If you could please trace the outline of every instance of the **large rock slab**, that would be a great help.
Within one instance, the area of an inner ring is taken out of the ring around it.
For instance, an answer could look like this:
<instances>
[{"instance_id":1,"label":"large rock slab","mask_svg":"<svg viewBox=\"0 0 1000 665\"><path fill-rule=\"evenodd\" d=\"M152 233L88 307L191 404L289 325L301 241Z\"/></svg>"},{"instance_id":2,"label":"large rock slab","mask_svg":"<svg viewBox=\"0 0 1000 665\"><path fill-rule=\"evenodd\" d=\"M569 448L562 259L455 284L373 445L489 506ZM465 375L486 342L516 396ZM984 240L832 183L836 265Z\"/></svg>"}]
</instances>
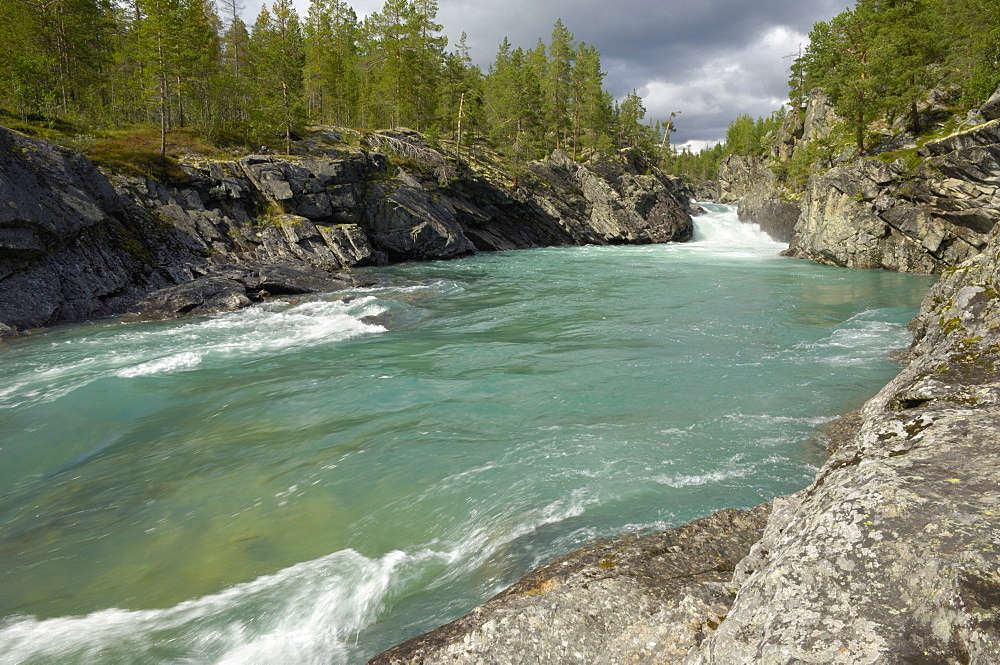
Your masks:
<instances>
[{"instance_id":1,"label":"large rock slab","mask_svg":"<svg viewBox=\"0 0 1000 665\"><path fill-rule=\"evenodd\" d=\"M913 171L901 159L888 165L877 159L867 159L814 176L810 181L788 255L832 265L936 273L959 264L981 251L991 230L1000 218L1000 119L926 144L920 151L927 158Z\"/></svg>"},{"instance_id":2,"label":"large rock slab","mask_svg":"<svg viewBox=\"0 0 1000 665\"><path fill-rule=\"evenodd\" d=\"M725 510L682 527L657 534L596 541L545 565L468 615L373 658L369 665L468 663L569 663L592 665L674 663L715 630L724 619L736 589L730 585L733 568L758 538L769 511L768 504L747 511Z\"/></svg>"}]
</instances>

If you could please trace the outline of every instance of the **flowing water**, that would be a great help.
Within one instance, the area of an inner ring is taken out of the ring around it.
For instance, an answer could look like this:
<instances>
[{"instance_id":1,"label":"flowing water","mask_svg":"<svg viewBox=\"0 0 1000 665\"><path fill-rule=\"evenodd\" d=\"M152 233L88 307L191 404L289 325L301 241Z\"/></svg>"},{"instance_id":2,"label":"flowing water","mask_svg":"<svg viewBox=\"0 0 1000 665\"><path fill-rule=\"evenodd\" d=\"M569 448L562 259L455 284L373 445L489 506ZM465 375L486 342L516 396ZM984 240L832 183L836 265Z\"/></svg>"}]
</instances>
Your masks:
<instances>
[{"instance_id":1,"label":"flowing water","mask_svg":"<svg viewBox=\"0 0 1000 665\"><path fill-rule=\"evenodd\" d=\"M459 616L536 566L594 537L673 526L724 507L748 507L806 486L824 457L818 428L860 404L899 370L888 355L910 341L904 326L932 280L918 276L831 268L777 256L781 246L736 220L732 208L715 206L697 221L696 242L682 245L561 248L487 254L459 261L395 266L393 286L284 301L206 318L141 324L110 321L60 328L18 339L0 350L0 663L358 663L389 646Z\"/></svg>"}]
</instances>

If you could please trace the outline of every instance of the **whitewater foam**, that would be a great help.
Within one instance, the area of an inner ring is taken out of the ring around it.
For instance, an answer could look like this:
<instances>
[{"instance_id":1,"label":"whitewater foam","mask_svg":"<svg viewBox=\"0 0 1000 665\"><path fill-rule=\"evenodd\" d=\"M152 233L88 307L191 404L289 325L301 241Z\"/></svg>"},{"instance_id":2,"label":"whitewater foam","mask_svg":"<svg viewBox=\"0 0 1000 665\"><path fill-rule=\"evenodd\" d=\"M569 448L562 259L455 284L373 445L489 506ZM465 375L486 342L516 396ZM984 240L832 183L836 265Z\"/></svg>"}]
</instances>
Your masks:
<instances>
[{"instance_id":1,"label":"whitewater foam","mask_svg":"<svg viewBox=\"0 0 1000 665\"><path fill-rule=\"evenodd\" d=\"M787 243L782 243L773 239L755 223L744 223L739 220L735 206L703 203L707 213L693 217L694 231L690 246L700 249L706 249L725 253L735 257L773 256L787 247Z\"/></svg>"},{"instance_id":2,"label":"whitewater foam","mask_svg":"<svg viewBox=\"0 0 1000 665\"><path fill-rule=\"evenodd\" d=\"M21 379L0 391L0 407L14 408L33 403L54 401L101 378L131 379L150 376L160 376L194 369L211 362L230 362L236 359L277 354L291 350L344 341L363 335L385 333L386 327L364 320L386 311L387 305L373 296L368 295L346 300L316 300L293 304L279 301L200 319L142 324L120 333L115 324L95 327L95 331L68 344L54 340L47 364L22 373Z\"/></svg>"},{"instance_id":3,"label":"whitewater foam","mask_svg":"<svg viewBox=\"0 0 1000 665\"><path fill-rule=\"evenodd\" d=\"M176 372L194 368L201 362L201 355L190 352L185 352L142 363L134 367L118 370L115 375L121 378L130 378Z\"/></svg>"}]
</instances>

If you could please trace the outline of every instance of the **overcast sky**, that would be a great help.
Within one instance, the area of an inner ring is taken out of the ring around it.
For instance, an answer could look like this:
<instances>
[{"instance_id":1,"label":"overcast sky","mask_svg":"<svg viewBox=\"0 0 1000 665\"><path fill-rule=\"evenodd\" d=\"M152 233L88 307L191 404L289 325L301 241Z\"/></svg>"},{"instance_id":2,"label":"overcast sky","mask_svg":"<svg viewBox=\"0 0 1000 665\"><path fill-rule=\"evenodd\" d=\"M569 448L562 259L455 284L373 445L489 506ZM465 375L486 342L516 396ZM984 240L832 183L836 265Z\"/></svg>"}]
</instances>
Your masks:
<instances>
[{"instance_id":1,"label":"overcast sky","mask_svg":"<svg viewBox=\"0 0 1000 665\"><path fill-rule=\"evenodd\" d=\"M485 70L505 35L513 45L532 49L540 36L548 43L553 25L559 17L577 40L594 45L601 54L606 88L619 100L634 88L644 100L648 118L666 120L673 111L679 112L674 145L690 141L695 149L722 140L729 122L742 113L765 117L787 100L788 56L804 46L813 23L829 19L852 3L847 0L544 0L439 0L438 20L448 38L451 51L464 30L467 34L473 60ZM348 0L360 18L381 9L385 0ZM251 26L260 8L260 0L245 0L247 21ZM293 0L302 18L306 17L309 0Z\"/></svg>"}]
</instances>

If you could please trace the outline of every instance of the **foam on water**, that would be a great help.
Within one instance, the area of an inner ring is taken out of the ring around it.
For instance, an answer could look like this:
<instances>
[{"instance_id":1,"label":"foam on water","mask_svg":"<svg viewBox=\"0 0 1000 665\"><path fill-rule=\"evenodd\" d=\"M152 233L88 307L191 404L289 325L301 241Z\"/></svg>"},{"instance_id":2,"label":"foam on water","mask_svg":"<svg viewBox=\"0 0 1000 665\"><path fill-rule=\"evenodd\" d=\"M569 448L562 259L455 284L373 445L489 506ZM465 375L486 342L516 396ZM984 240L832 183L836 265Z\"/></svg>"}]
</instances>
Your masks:
<instances>
[{"instance_id":1,"label":"foam on water","mask_svg":"<svg viewBox=\"0 0 1000 665\"><path fill-rule=\"evenodd\" d=\"M102 378L131 379L193 370L206 362L223 362L279 354L288 350L350 339L362 335L386 332L386 327L364 320L387 311L387 305L374 296L363 295L349 300L319 300L296 303L276 302L194 320L179 329L175 322L143 324L128 328L116 324L94 325L94 332L68 342L53 340L45 363L30 373L18 371L16 354L9 356L8 370L18 378L0 392L0 407L12 408L39 401L52 401Z\"/></svg>"},{"instance_id":2,"label":"foam on water","mask_svg":"<svg viewBox=\"0 0 1000 665\"><path fill-rule=\"evenodd\" d=\"M433 589L453 582L478 567L504 547L543 526L580 515L593 500L582 489L514 523L484 525L468 532L451 546L442 548L440 542L409 552L394 550L374 559L349 548L219 592L163 609L133 611L113 608L79 616L39 619L29 616L11 616L0 625L0 665L30 662L72 663L117 662L160 662L221 663L236 665L294 663L337 664L355 662L357 634L376 621L386 602L414 586Z\"/></svg>"},{"instance_id":3,"label":"foam on water","mask_svg":"<svg viewBox=\"0 0 1000 665\"><path fill-rule=\"evenodd\" d=\"M819 356L831 363L843 365L859 365L869 362L874 358L883 357L906 346L911 336L905 325L893 318L898 318L899 308L882 308L860 312L835 328L826 338L813 342L804 342L796 345L795 351L802 354L801 359Z\"/></svg>"},{"instance_id":4,"label":"foam on water","mask_svg":"<svg viewBox=\"0 0 1000 665\"><path fill-rule=\"evenodd\" d=\"M735 207L708 203L700 203L708 212L693 218L694 230L692 241L687 246L695 249L723 253L735 258L744 258L764 256L773 256L787 247L787 243L782 243L773 239L756 224L744 223L739 220Z\"/></svg>"}]
</instances>

